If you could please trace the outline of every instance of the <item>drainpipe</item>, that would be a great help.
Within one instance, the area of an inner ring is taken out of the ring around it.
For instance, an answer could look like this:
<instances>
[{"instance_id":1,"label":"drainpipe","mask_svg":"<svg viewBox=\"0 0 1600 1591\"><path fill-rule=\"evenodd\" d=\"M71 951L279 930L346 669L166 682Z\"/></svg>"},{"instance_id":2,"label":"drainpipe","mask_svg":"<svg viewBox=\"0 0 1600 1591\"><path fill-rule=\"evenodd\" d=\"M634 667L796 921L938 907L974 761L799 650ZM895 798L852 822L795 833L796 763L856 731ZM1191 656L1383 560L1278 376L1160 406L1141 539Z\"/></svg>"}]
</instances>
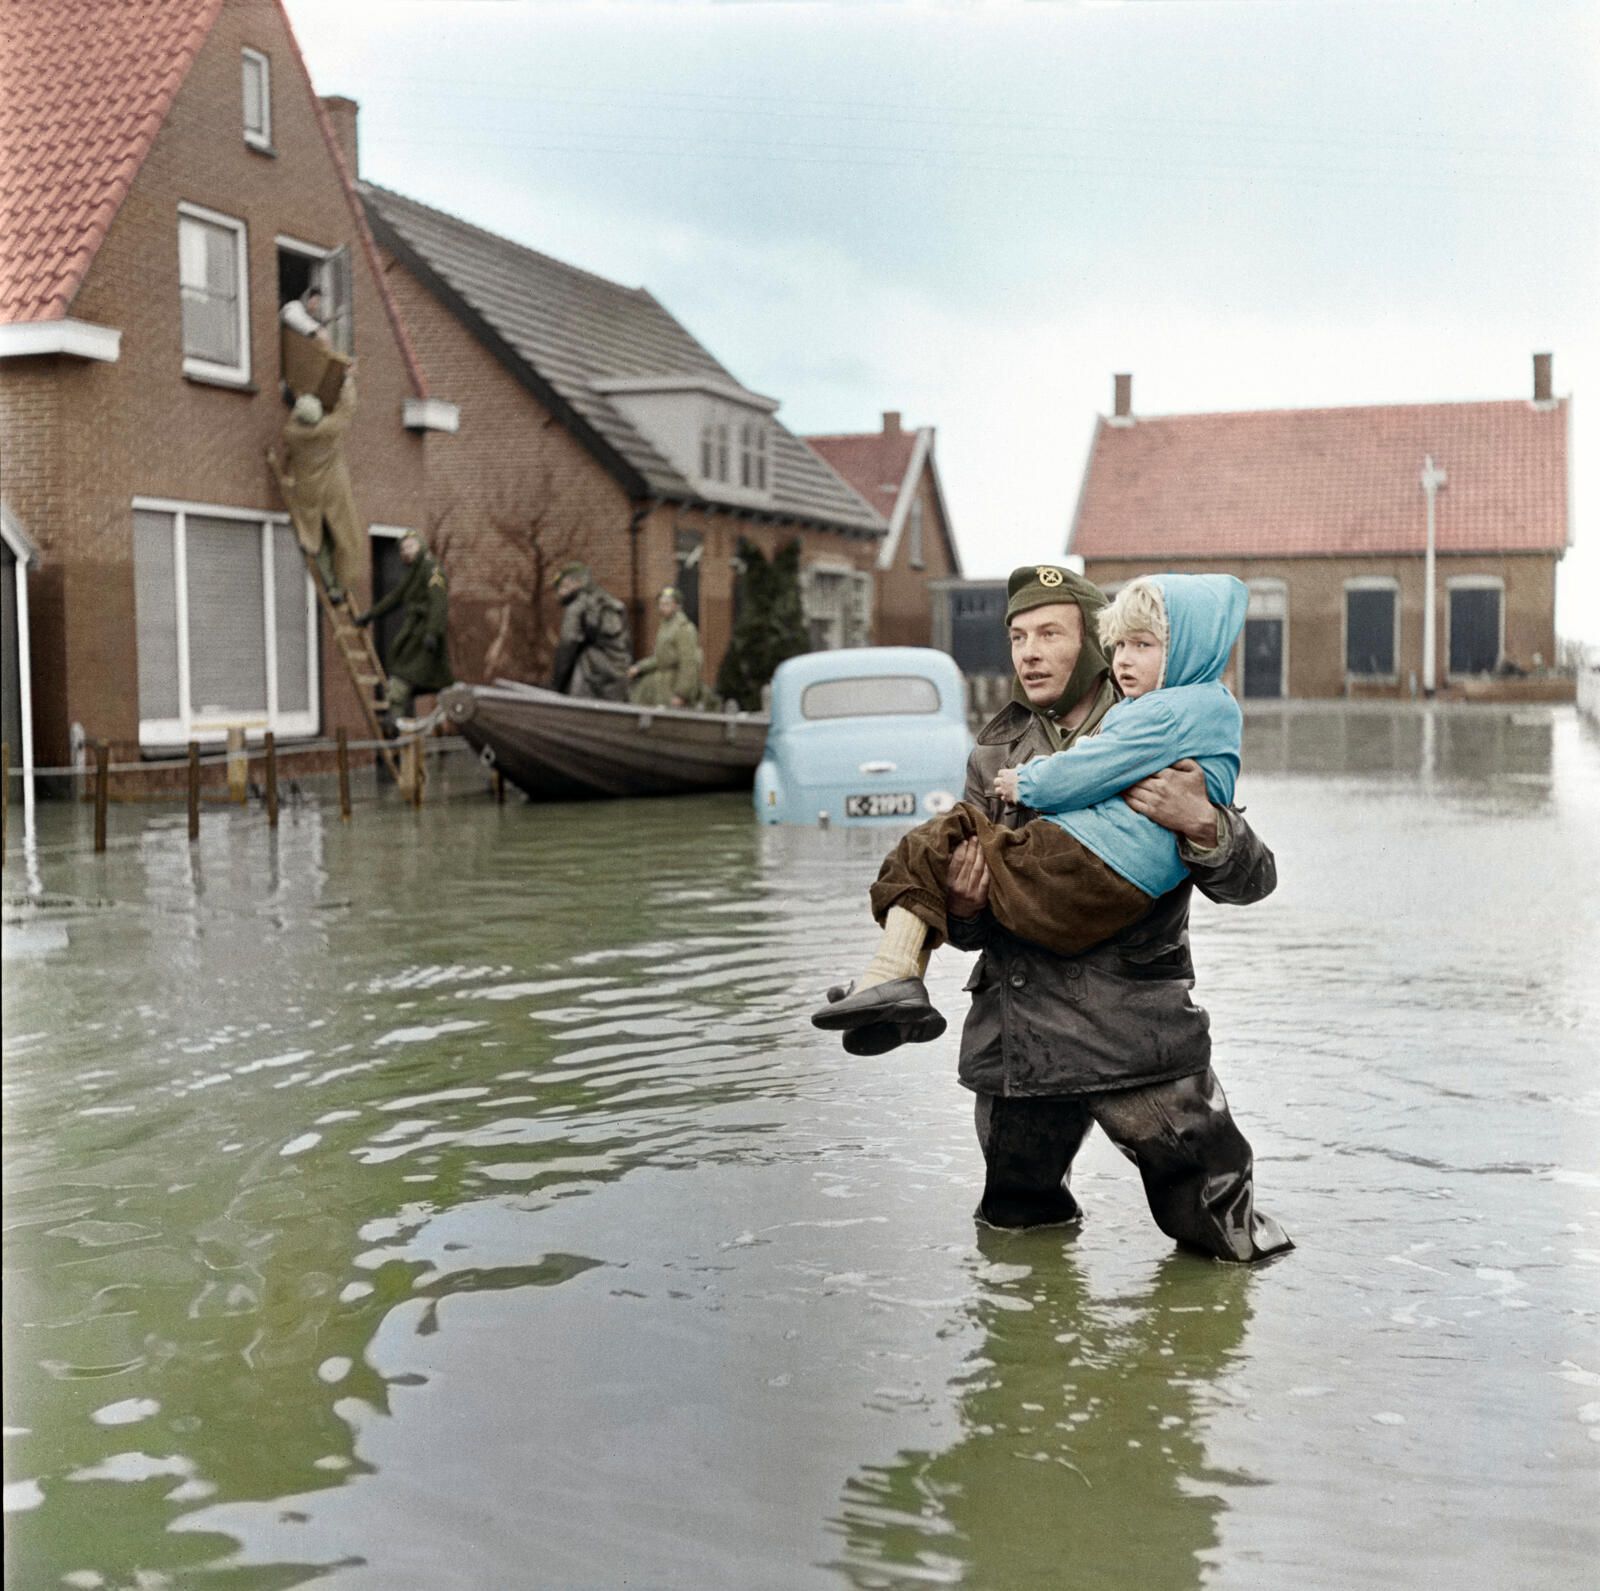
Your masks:
<instances>
[{"instance_id":1,"label":"drainpipe","mask_svg":"<svg viewBox=\"0 0 1600 1591\"><path fill-rule=\"evenodd\" d=\"M1438 490L1446 484L1446 472L1435 465L1431 455L1426 456L1420 479L1426 502L1425 584L1423 614L1423 691L1426 698L1433 698L1436 687L1436 595L1435 591L1436 525L1436 498Z\"/></svg>"},{"instance_id":2,"label":"drainpipe","mask_svg":"<svg viewBox=\"0 0 1600 1591\"><path fill-rule=\"evenodd\" d=\"M643 642L643 609L640 591L640 543L644 522L660 499L645 499L635 503L631 512L628 529L630 544L630 584L629 611L633 655L638 658Z\"/></svg>"}]
</instances>

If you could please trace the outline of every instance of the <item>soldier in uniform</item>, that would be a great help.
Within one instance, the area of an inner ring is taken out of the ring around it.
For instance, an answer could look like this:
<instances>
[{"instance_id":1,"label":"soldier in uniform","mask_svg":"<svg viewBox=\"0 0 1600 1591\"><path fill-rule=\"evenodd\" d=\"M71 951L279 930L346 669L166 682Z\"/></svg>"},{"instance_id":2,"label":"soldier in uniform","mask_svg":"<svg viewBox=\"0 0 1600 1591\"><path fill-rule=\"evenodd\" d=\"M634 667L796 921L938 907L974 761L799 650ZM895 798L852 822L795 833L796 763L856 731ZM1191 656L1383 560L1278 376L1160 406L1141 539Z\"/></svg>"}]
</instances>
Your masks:
<instances>
[{"instance_id":1,"label":"soldier in uniform","mask_svg":"<svg viewBox=\"0 0 1600 1591\"><path fill-rule=\"evenodd\" d=\"M626 674L633 683L629 699L636 704L650 706L693 707L700 705L706 692L701 679L702 655L697 628L683 611L681 593L669 585L658 594L657 605L660 621L654 654L631 665Z\"/></svg>"},{"instance_id":2,"label":"soldier in uniform","mask_svg":"<svg viewBox=\"0 0 1600 1591\"><path fill-rule=\"evenodd\" d=\"M564 564L552 581L564 610L553 668L550 689L573 696L616 701L626 701L628 673L633 659L624 604L595 584L587 566L577 561Z\"/></svg>"},{"instance_id":3,"label":"soldier in uniform","mask_svg":"<svg viewBox=\"0 0 1600 1591\"><path fill-rule=\"evenodd\" d=\"M269 447L266 455L290 514L301 547L314 558L331 601L340 603L357 575L367 538L365 528L357 513L343 445L356 405L353 365L333 411L325 413L321 402L313 393L300 395L282 432L283 460L281 464Z\"/></svg>"},{"instance_id":4,"label":"soldier in uniform","mask_svg":"<svg viewBox=\"0 0 1600 1591\"><path fill-rule=\"evenodd\" d=\"M399 554L408 571L401 583L353 621L365 626L403 603L404 617L387 659L389 708L387 721L409 716L416 696L436 693L454 683L447 650L448 585L443 570L414 531L402 538Z\"/></svg>"}]
</instances>

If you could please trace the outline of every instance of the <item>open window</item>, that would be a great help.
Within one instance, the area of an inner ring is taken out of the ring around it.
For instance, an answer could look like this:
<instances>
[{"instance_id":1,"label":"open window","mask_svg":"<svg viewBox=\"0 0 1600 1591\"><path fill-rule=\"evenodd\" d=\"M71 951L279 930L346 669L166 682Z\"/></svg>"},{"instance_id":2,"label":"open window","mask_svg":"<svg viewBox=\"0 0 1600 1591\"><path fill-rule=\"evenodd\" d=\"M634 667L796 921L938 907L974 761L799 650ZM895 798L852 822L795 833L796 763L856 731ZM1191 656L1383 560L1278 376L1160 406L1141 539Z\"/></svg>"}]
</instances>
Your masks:
<instances>
[{"instance_id":1,"label":"open window","mask_svg":"<svg viewBox=\"0 0 1600 1591\"><path fill-rule=\"evenodd\" d=\"M350 250L345 246L331 249L281 236L277 238L277 291L281 318L288 305L302 301L308 289L317 288L323 296L317 316L334 350L348 357L353 356L353 304ZM285 323L295 324L293 317Z\"/></svg>"}]
</instances>

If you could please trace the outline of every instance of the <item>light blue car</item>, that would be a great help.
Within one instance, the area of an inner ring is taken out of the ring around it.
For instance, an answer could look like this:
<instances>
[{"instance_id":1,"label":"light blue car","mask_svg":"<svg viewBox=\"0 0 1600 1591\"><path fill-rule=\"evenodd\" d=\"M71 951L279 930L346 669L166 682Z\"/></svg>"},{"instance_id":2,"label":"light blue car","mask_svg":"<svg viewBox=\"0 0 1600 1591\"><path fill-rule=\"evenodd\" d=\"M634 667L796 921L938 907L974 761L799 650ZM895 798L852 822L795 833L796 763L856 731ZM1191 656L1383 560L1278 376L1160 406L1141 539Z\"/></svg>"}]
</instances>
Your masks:
<instances>
[{"instance_id":1,"label":"light blue car","mask_svg":"<svg viewBox=\"0 0 1600 1591\"><path fill-rule=\"evenodd\" d=\"M907 825L947 810L961 797L972 739L966 725L966 684L952 657L938 650L908 647L880 647L817 652L793 658L779 665L772 682L770 727L753 791L759 820L771 824Z\"/></svg>"}]
</instances>

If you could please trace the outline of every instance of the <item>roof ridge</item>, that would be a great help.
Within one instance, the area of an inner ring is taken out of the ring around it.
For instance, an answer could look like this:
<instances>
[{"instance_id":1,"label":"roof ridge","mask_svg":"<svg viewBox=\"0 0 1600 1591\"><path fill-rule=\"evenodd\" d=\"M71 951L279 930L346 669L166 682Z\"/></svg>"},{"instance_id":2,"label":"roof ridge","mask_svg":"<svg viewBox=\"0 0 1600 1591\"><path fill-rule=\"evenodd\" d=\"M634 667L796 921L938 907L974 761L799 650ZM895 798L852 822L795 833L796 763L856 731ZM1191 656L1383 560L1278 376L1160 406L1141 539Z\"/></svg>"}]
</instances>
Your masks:
<instances>
[{"instance_id":1,"label":"roof ridge","mask_svg":"<svg viewBox=\"0 0 1600 1591\"><path fill-rule=\"evenodd\" d=\"M1185 411L1161 414L1134 413L1131 417L1135 424L1169 420L1254 417L1279 418L1289 415L1319 415L1400 410L1533 407L1532 397L1519 398L1449 399L1380 403L1324 405L1320 406L1226 410L1220 411ZM1551 400L1550 408L1563 407L1568 401L1568 395ZM1099 417L1108 420L1113 416L1103 415Z\"/></svg>"},{"instance_id":2,"label":"roof ridge","mask_svg":"<svg viewBox=\"0 0 1600 1591\"><path fill-rule=\"evenodd\" d=\"M576 275L585 277L613 290L632 295L641 295L660 305L645 288L626 285L581 266L576 265L487 228L460 215L365 179L359 179L358 188L427 212L466 229L495 244L516 250Z\"/></svg>"}]
</instances>

